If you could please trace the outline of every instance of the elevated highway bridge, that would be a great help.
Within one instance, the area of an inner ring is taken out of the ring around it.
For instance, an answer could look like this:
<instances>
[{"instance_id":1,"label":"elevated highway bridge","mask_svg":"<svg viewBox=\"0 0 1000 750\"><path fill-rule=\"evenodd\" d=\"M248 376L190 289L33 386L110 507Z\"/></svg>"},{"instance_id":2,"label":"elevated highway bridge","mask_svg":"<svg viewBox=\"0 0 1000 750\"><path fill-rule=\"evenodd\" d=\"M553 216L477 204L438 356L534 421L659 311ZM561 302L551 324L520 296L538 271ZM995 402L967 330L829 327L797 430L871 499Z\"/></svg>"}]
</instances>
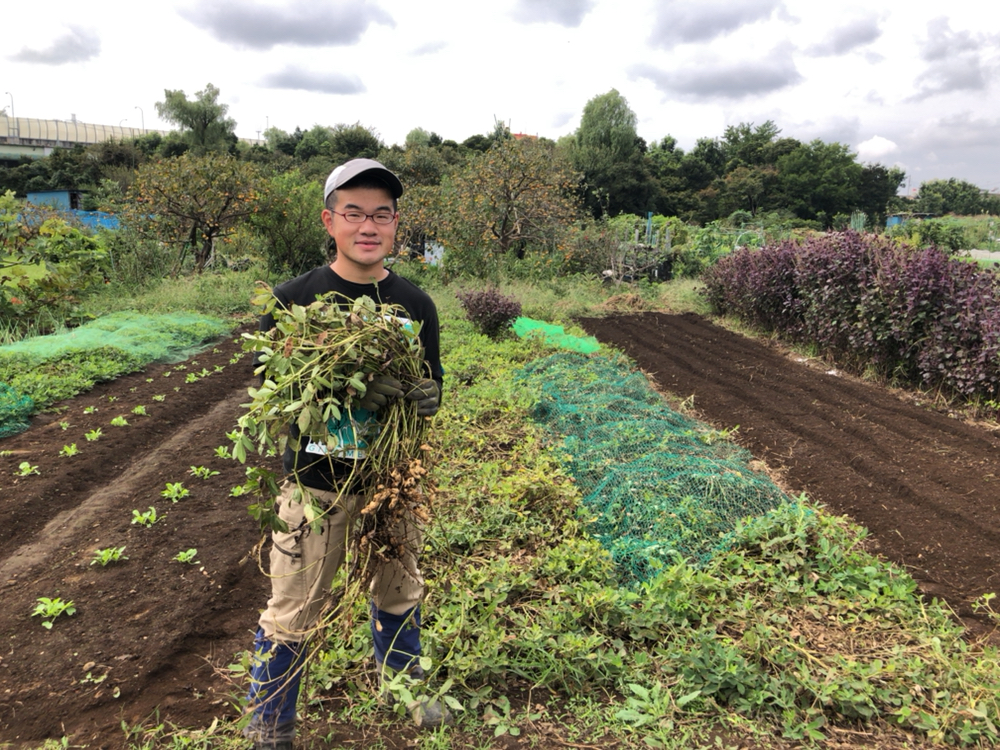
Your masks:
<instances>
[{"instance_id":1,"label":"elevated highway bridge","mask_svg":"<svg viewBox=\"0 0 1000 750\"><path fill-rule=\"evenodd\" d=\"M117 140L134 138L150 132L159 132L165 136L165 131L154 131L136 127L104 125L71 120L47 120L34 118L12 117L3 112L0 116L0 161L16 161L23 157L40 158L51 154L54 149L99 143L113 139Z\"/></svg>"}]
</instances>

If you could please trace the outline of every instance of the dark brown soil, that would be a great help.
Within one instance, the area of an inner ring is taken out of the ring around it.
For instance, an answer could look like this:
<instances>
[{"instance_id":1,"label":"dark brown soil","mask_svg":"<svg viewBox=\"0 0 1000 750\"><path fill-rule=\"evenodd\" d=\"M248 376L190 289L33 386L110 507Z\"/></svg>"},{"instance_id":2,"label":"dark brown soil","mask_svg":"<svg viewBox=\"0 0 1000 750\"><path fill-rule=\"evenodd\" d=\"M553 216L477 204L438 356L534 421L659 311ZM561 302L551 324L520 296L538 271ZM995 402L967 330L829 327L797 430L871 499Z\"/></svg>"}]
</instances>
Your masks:
<instances>
[{"instance_id":1,"label":"dark brown soil","mask_svg":"<svg viewBox=\"0 0 1000 750\"><path fill-rule=\"evenodd\" d=\"M230 489L244 480L243 466L215 455L215 447L227 444L251 380L248 362L229 363L240 346L227 338L193 358L184 371L163 364L99 387L64 404L61 412L37 416L28 432L0 441L0 490L0 588L4 605L0 611L0 743L35 745L48 738L72 737L74 745L115 748L124 745L120 724L137 725L159 711L159 720L183 727L207 727L214 717L234 717L233 689L216 669L250 646L258 612L267 598L267 583L247 554L258 540L257 523L247 516L245 498L230 498ZM995 589L1000 461L998 436L847 377L828 374L692 316L647 315L583 321L589 332L628 351L666 390L694 400L703 417L721 426L741 426L736 436L757 455L783 471L788 484L869 527L881 553L909 568L929 594L945 597L967 619L973 598ZM30 615L39 596L75 601L78 613L57 618L51 631ZM125 545L128 560L102 567L90 564L95 549ZM148 530L131 523L133 511L155 507L165 518ZM191 495L175 504L160 495L167 482L182 482ZM413 732L398 727L391 737L376 736L389 747L407 743ZM199 564L189 565L171 559L187 548L197 548ZM361 746L366 739L345 726L326 728ZM204 481L189 474L190 466L203 466L220 473ZM22 461L37 467L38 474L15 476ZM213 373L188 384L184 377L205 368ZM80 451L73 457L60 456L61 449L74 442ZM83 434L100 427L103 437L88 443ZM129 419L127 428L109 424L119 414ZM148 416L131 414L141 404Z\"/></svg>"},{"instance_id":2,"label":"dark brown soil","mask_svg":"<svg viewBox=\"0 0 1000 750\"><path fill-rule=\"evenodd\" d=\"M700 416L719 428L739 428L734 438L779 473L788 487L869 528L875 549L884 557L907 568L927 595L945 599L976 634L992 630L972 612L972 600L1000 588L997 565L1000 554L1000 434L986 427L971 425L948 413L932 409L911 394L897 393L853 378L824 364L808 362L773 347L731 332L695 315L648 314L579 320L588 333L628 354L663 390L692 401Z\"/></svg>"},{"instance_id":3,"label":"dark brown soil","mask_svg":"<svg viewBox=\"0 0 1000 750\"><path fill-rule=\"evenodd\" d=\"M258 539L257 524L247 515L245 498L230 498L230 488L245 481L242 465L215 456L215 447L230 444L224 433L233 429L251 379L247 359L229 364L241 347L227 338L187 361L185 371L162 365L105 384L64 404L58 413L38 415L27 432L0 441L0 478L0 584L4 606L0 610L0 741L18 743L72 735L75 743L118 748L123 742L121 720L133 725L149 718L158 706L161 718L180 726L206 726L214 716L233 716L228 685L213 672L213 665L226 666L237 651L251 647L257 609L266 602L266 580L246 556ZM39 596L74 601L77 614L57 618L49 631L31 614ZM128 560L104 566L90 564L96 549L125 546ZM148 530L132 523L132 510L146 511L152 505L163 518ZM168 482L182 482L191 495L175 504L159 495ZM173 561L177 552L197 548L197 565ZM206 480L190 475L191 466L203 466L220 473ZM38 474L15 476L24 460L37 467ZM186 375L206 369L213 374L186 384ZM61 448L76 442L78 455L60 456ZM103 435L89 443L84 433L100 427ZM112 418L124 414L129 426L111 426ZM133 415L132 408L143 405L148 416Z\"/></svg>"}]
</instances>

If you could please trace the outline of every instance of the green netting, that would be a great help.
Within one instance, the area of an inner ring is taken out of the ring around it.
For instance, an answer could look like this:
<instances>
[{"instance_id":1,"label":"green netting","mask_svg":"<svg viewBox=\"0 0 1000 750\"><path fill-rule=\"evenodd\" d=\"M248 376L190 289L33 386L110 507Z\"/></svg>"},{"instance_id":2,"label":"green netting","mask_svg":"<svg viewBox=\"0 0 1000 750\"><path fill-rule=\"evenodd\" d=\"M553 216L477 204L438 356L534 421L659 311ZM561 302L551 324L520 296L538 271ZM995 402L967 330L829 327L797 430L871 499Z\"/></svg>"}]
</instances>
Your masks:
<instances>
[{"instance_id":1,"label":"green netting","mask_svg":"<svg viewBox=\"0 0 1000 750\"><path fill-rule=\"evenodd\" d=\"M26 418L33 412L61 399L69 398L88 389L98 382L112 379L155 362L174 362L186 359L210 341L228 332L232 326L225 321L194 313L176 313L154 316L120 311L65 333L35 337L0 347L0 383L6 383L12 392L33 402L31 410L24 414L23 408L6 410L0 405L0 438L23 430L27 427Z\"/></svg>"},{"instance_id":2,"label":"green netting","mask_svg":"<svg viewBox=\"0 0 1000 750\"><path fill-rule=\"evenodd\" d=\"M561 349L587 354L595 352L601 347L594 336L580 337L567 334L562 326L519 316L511 327L517 335L522 338L531 335L542 335L547 343Z\"/></svg>"},{"instance_id":3,"label":"green netting","mask_svg":"<svg viewBox=\"0 0 1000 750\"><path fill-rule=\"evenodd\" d=\"M201 314L185 312L152 316L131 312L119 312L105 316L65 333L34 337L12 344L0 347L0 358L23 357L34 362L52 361L72 353L110 347L121 350L142 363L182 361L198 350L203 342L227 333L232 326L227 322Z\"/></svg>"},{"instance_id":4,"label":"green netting","mask_svg":"<svg viewBox=\"0 0 1000 750\"><path fill-rule=\"evenodd\" d=\"M27 429L30 417L35 412L35 405L31 398L23 395L4 383L0 383L0 438L16 434Z\"/></svg>"},{"instance_id":5,"label":"green netting","mask_svg":"<svg viewBox=\"0 0 1000 750\"><path fill-rule=\"evenodd\" d=\"M626 370L618 360L565 352L530 363L520 373L540 395L532 416L562 441L565 464L580 490L590 519L590 530L610 553L624 582L632 584L649 580L665 565L684 557L700 565L730 545L732 530L739 519L763 514L788 498L766 477L749 469L750 454L706 425L671 410L640 372Z\"/></svg>"}]
</instances>

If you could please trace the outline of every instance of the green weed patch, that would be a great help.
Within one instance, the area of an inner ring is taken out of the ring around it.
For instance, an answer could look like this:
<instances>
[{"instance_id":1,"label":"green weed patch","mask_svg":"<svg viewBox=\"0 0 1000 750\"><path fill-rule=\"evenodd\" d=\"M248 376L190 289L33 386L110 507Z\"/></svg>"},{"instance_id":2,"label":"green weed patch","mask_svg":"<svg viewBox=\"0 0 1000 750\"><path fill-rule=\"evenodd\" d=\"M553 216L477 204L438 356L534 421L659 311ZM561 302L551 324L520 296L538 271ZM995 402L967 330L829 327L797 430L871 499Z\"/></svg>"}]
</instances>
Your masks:
<instances>
[{"instance_id":1,"label":"green weed patch","mask_svg":"<svg viewBox=\"0 0 1000 750\"><path fill-rule=\"evenodd\" d=\"M656 576L632 588L621 587L611 554L586 531L593 515L562 463L562 451L530 420L540 394L514 372L549 352L534 341L491 342L449 319L445 407L433 432L439 494L422 564L430 586L424 625L424 647L466 730L516 734L534 709L516 704L514 697L533 690L554 708L572 703L586 731L569 720L563 734L587 742L595 737L655 747L698 746L722 730L754 735L811 743L838 736L837 727L890 738L898 746L924 741L987 746L996 743L1000 670L995 649L968 643L944 605L922 601L910 576L863 550L864 530L811 506L805 498L781 504L757 518L735 522L727 548L696 565L686 559L663 564ZM331 636L312 669L314 699L328 690L354 697L358 721L367 709L357 675L370 658L363 605L359 605L353 630ZM311 704L314 719L322 719L322 700Z\"/></svg>"}]
</instances>

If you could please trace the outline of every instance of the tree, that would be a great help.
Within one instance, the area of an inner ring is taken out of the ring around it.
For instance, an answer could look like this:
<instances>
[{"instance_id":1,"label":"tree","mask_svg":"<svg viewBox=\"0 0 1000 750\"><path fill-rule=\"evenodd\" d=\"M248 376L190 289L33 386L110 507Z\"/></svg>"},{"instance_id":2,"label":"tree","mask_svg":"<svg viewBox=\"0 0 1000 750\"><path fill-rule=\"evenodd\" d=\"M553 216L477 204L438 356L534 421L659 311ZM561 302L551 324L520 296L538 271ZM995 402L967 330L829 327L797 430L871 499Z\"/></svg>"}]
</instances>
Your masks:
<instances>
[{"instance_id":1,"label":"tree","mask_svg":"<svg viewBox=\"0 0 1000 750\"><path fill-rule=\"evenodd\" d=\"M848 214L859 208L859 191L862 168L847 146L838 142L826 143L817 139L781 157L778 161L778 190L781 195L781 204L794 212L799 218L817 220L829 228L836 214Z\"/></svg>"},{"instance_id":2,"label":"tree","mask_svg":"<svg viewBox=\"0 0 1000 750\"><path fill-rule=\"evenodd\" d=\"M986 198L984 191L974 184L954 178L943 180L932 180L922 183L916 198L916 211L941 215L949 213L961 215L977 215L985 212Z\"/></svg>"},{"instance_id":3,"label":"tree","mask_svg":"<svg viewBox=\"0 0 1000 750\"><path fill-rule=\"evenodd\" d=\"M518 140L510 138L496 141L488 152L471 157L465 168L446 180L442 188L442 213L438 233L448 247L446 262L459 270L482 276L491 272L493 263L503 256L513 253L521 257L529 247L552 249L562 227L579 217L579 206L572 196L575 180L569 165L558 156L553 146L530 139Z\"/></svg>"},{"instance_id":4,"label":"tree","mask_svg":"<svg viewBox=\"0 0 1000 750\"><path fill-rule=\"evenodd\" d=\"M173 273L178 273L188 252L193 250L196 271L201 272L212 255L215 241L231 232L238 224L256 211L263 186L258 170L253 164L242 162L226 154L208 154L201 156L188 153L176 158L148 163L140 168L119 209L120 220L143 236L177 245L179 249Z\"/></svg>"},{"instance_id":5,"label":"tree","mask_svg":"<svg viewBox=\"0 0 1000 750\"><path fill-rule=\"evenodd\" d=\"M194 153L199 155L212 151L230 151L237 141L234 131L237 123L232 119L227 117L228 105L217 102L220 90L209 82L204 90L197 92L193 101L189 101L183 91L165 90L165 100L155 104L158 115L165 120L182 128L182 134Z\"/></svg>"},{"instance_id":6,"label":"tree","mask_svg":"<svg viewBox=\"0 0 1000 750\"><path fill-rule=\"evenodd\" d=\"M462 142L461 146L469 150L481 152L486 152L492 144L488 136L480 134L476 134L469 137Z\"/></svg>"},{"instance_id":7,"label":"tree","mask_svg":"<svg viewBox=\"0 0 1000 750\"><path fill-rule=\"evenodd\" d=\"M352 125L339 124L332 129L330 142L333 152L333 161L338 164L353 158L368 158L375 159L384 146L383 142L375 130L357 122Z\"/></svg>"},{"instance_id":8,"label":"tree","mask_svg":"<svg viewBox=\"0 0 1000 750\"><path fill-rule=\"evenodd\" d=\"M777 181L777 170L771 166L747 166L741 165L728 172L721 182L719 202L721 212L726 216L737 210L748 211L754 218L764 205L769 194L773 189Z\"/></svg>"},{"instance_id":9,"label":"tree","mask_svg":"<svg viewBox=\"0 0 1000 750\"><path fill-rule=\"evenodd\" d=\"M284 153L289 156L294 156L296 148L303 137L302 131L297 127L292 134L275 127L271 127L265 130L263 134L268 144L269 148L276 152Z\"/></svg>"},{"instance_id":10,"label":"tree","mask_svg":"<svg viewBox=\"0 0 1000 750\"><path fill-rule=\"evenodd\" d=\"M905 179L905 172L897 167L888 168L880 164L868 164L863 166L860 177L858 189L858 208L869 216L873 226L884 224L889 202L896 195L899 188Z\"/></svg>"},{"instance_id":11,"label":"tree","mask_svg":"<svg viewBox=\"0 0 1000 750\"><path fill-rule=\"evenodd\" d=\"M399 177L408 190L413 186L420 185L438 185L449 168L449 164L439 150L426 145L417 145L409 144L405 150L385 149L378 155L378 160Z\"/></svg>"},{"instance_id":12,"label":"tree","mask_svg":"<svg viewBox=\"0 0 1000 750\"><path fill-rule=\"evenodd\" d=\"M307 179L294 168L270 178L266 199L261 202L260 208L249 217L256 231L266 240L266 253L269 270L292 277L326 262L328 234L320 219L320 215L323 199L323 188L320 183Z\"/></svg>"},{"instance_id":13,"label":"tree","mask_svg":"<svg viewBox=\"0 0 1000 750\"><path fill-rule=\"evenodd\" d=\"M754 129L753 123L741 123L736 126L728 126L724 132L722 147L726 162L725 168L727 173L739 167L759 167L774 163L768 159L772 157L769 148L780 131L773 121L769 120Z\"/></svg>"},{"instance_id":14,"label":"tree","mask_svg":"<svg viewBox=\"0 0 1000 750\"><path fill-rule=\"evenodd\" d=\"M637 117L617 90L613 90L593 98L585 105L580 125L575 133L569 151L572 164L583 176L583 200L593 215L598 217L605 212L612 216L621 213L645 213L651 206L655 187L643 157L646 150L646 143L636 132Z\"/></svg>"}]
</instances>

